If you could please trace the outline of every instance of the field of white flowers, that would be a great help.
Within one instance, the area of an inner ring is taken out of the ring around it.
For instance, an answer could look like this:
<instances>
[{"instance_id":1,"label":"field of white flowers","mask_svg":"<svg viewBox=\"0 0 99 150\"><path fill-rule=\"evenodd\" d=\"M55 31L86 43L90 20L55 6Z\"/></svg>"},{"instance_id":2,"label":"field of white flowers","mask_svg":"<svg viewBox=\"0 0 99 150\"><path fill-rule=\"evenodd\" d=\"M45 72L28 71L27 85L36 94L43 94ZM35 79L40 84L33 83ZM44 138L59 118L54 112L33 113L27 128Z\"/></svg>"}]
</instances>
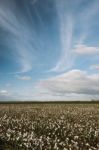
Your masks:
<instances>
[{"instance_id":1,"label":"field of white flowers","mask_svg":"<svg viewBox=\"0 0 99 150\"><path fill-rule=\"evenodd\" d=\"M99 150L99 104L57 104L59 103L53 104L44 104L40 103L42 104L0 104L0 150Z\"/></svg>"}]
</instances>

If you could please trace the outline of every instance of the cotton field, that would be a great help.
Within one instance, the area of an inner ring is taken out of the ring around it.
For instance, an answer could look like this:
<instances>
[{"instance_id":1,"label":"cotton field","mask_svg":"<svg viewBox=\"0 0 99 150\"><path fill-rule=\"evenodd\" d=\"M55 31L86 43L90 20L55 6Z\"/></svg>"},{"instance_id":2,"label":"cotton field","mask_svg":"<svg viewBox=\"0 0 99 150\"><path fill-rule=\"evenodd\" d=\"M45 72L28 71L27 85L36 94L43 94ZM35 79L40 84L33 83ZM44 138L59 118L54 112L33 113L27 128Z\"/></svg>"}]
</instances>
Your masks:
<instances>
[{"instance_id":1,"label":"cotton field","mask_svg":"<svg viewBox=\"0 0 99 150\"><path fill-rule=\"evenodd\" d=\"M32 103L34 104L0 104L0 150L99 150L99 104L94 104L88 103L90 104L78 103L80 104L73 103L69 104L67 103L61 104L63 103L44 103L36 104Z\"/></svg>"}]
</instances>

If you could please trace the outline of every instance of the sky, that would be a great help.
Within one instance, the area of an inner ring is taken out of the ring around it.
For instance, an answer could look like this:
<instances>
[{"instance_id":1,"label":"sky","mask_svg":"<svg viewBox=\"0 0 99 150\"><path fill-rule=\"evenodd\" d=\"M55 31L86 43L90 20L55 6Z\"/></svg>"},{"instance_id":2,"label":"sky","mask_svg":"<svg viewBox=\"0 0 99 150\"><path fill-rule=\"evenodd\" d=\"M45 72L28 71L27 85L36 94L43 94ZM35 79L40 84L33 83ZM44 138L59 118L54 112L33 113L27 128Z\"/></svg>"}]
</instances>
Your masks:
<instances>
[{"instance_id":1,"label":"sky","mask_svg":"<svg viewBox=\"0 0 99 150\"><path fill-rule=\"evenodd\" d=\"M99 99L99 0L0 0L0 101L11 100L17 100L22 101L27 100L44 101L73 100L86 100Z\"/></svg>"}]
</instances>

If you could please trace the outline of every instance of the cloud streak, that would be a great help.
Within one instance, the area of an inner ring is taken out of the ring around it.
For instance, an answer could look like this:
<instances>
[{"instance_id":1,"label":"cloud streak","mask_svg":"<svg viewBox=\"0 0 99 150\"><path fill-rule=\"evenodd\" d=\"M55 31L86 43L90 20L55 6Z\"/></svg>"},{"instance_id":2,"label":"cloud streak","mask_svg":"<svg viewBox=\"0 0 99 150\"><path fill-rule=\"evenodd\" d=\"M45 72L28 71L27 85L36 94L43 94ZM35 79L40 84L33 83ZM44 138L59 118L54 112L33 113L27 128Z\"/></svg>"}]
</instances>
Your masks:
<instances>
[{"instance_id":1,"label":"cloud streak","mask_svg":"<svg viewBox=\"0 0 99 150\"><path fill-rule=\"evenodd\" d=\"M75 2L71 1L71 0L67 2L68 1L62 0L63 1L56 0L56 7L57 13L59 20L59 27L61 46L61 53L58 61L55 66L51 69L51 71L58 72L64 72L69 69L73 67L74 64L77 57L77 56L73 50L73 47L76 47L76 52L80 54L81 53L94 53L97 51L98 53L98 48L92 47L88 47L84 44L82 43L86 43L86 41L91 32L90 31L92 30L90 30L93 25L93 24L97 24L97 20L96 22L94 19L95 16L96 18L99 13L98 11L99 9L99 4L97 0L94 1L89 3L86 3L85 7L82 5L84 5L83 0L76 0ZM80 6L82 10L82 11L78 13L78 10Z\"/></svg>"},{"instance_id":2,"label":"cloud streak","mask_svg":"<svg viewBox=\"0 0 99 150\"><path fill-rule=\"evenodd\" d=\"M72 65L72 60L70 64L70 60L73 55L71 51L72 33L73 35L73 18L68 16L68 17L64 23L62 21L61 28L61 38L62 50L59 61L53 69L53 71L54 71L58 72L57 71L61 72L67 69Z\"/></svg>"},{"instance_id":3,"label":"cloud streak","mask_svg":"<svg viewBox=\"0 0 99 150\"><path fill-rule=\"evenodd\" d=\"M66 12L66 8L65 8L67 4L67 2L65 1L59 2L61 1L56 1L56 8L59 21L59 30L60 34L61 46L61 52L59 60L56 65L52 70L52 71L59 72L65 71L65 70L71 66L73 62L69 63L71 62L69 61L73 55L72 56L71 47L73 33L74 23L73 17L70 13Z\"/></svg>"},{"instance_id":4,"label":"cloud streak","mask_svg":"<svg viewBox=\"0 0 99 150\"><path fill-rule=\"evenodd\" d=\"M10 52L12 51L15 62L20 66L18 71L15 73L22 73L27 72L31 70L32 70L34 62L37 60L38 55L36 51L37 50L41 48L40 42L37 36L37 34L34 28L33 27L33 21L32 19L32 24L30 24L31 13L30 15L29 13L27 17L24 13L25 12L21 12L21 10L15 10L17 9L17 5L15 1L9 0L9 2L5 0L1 2L0 3L0 28L4 30L6 34L7 32L8 34L8 38L5 39L6 44L7 46L10 50ZM29 7L29 5L30 4L24 3L24 5L28 5L27 7Z\"/></svg>"}]
</instances>

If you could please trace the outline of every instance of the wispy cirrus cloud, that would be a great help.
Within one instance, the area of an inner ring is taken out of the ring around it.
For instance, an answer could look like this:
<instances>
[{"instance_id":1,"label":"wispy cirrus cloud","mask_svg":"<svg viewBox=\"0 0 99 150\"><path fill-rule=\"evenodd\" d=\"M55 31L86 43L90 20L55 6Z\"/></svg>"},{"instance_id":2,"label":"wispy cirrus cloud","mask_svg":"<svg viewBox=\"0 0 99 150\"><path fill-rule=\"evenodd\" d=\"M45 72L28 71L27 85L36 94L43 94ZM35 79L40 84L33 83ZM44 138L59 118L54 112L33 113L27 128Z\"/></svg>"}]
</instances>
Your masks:
<instances>
[{"instance_id":1,"label":"wispy cirrus cloud","mask_svg":"<svg viewBox=\"0 0 99 150\"><path fill-rule=\"evenodd\" d=\"M73 34L73 18L69 16L67 16L66 20L65 17L65 16L62 18L61 19L61 23L62 21L61 26L61 30L60 28L61 32L60 30L61 37L62 51L60 56L59 61L56 65L52 70L52 71L56 71L57 73L57 71L61 72L65 70L66 68L68 69L72 64L72 60L71 62L69 61L73 55L71 51L72 36ZM62 19L65 19L65 22L64 20L64 23Z\"/></svg>"},{"instance_id":2,"label":"wispy cirrus cloud","mask_svg":"<svg viewBox=\"0 0 99 150\"><path fill-rule=\"evenodd\" d=\"M99 16L99 0L68 0L29 0L1 0L0 3L0 72L2 76L1 81L1 90L3 86L7 91L12 90L12 97L20 99L20 98L31 99L45 99L49 98L50 99L59 100L67 98L72 99L75 97L84 99L89 98L93 96L99 97L99 74L94 74L97 73L99 61L99 48L98 44L99 36L98 38ZM7 97L7 93L4 89L1 93L3 97ZM4 86L10 82L12 86ZM76 69L78 68L82 70Z\"/></svg>"},{"instance_id":3,"label":"wispy cirrus cloud","mask_svg":"<svg viewBox=\"0 0 99 150\"><path fill-rule=\"evenodd\" d=\"M33 19L32 18L32 22L30 25L31 15L31 11L30 14L28 13L27 9L26 9L28 15L25 14L26 12L21 12L21 10L18 11L17 8L17 4L15 1L9 0L9 2L5 0L1 2L0 3L0 28L7 33L7 37L9 37L5 39L5 43L3 44L7 45L7 48L10 49L11 54L12 52L12 57L16 58L14 60L17 65L18 63L19 69L19 70L14 73L22 73L27 72L31 70L32 70L34 62L36 61L38 56L36 52L37 49L41 48L39 39L37 36L37 34L34 28L31 28L35 25L33 23ZM27 5L27 2L24 1L23 5L27 7L29 7L30 4Z\"/></svg>"},{"instance_id":4,"label":"wispy cirrus cloud","mask_svg":"<svg viewBox=\"0 0 99 150\"><path fill-rule=\"evenodd\" d=\"M72 55L73 56L71 51L72 41L74 26L74 22L73 15L68 12L66 12L66 5L69 4L65 1L63 0L62 2L58 1L60 0L56 1L56 8L59 21L59 29L60 35L61 49L61 53L59 59L59 60L56 65L56 66L51 69L51 71L60 72L64 71L64 69L65 71L67 67L68 68L72 65L72 61L71 60L71 64L69 60L71 59Z\"/></svg>"},{"instance_id":5,"label":"wispy cirrus cloud","mask_svg":"<svg viewBox=\"0 0 99 150\"><path fill-rule=\"evenodd\" d=\"M76 55L78 53L81 54L87 54L92 53L96 54L98 52L98 48L93 46L89 46L89 47L84 44L89 37L90 39L89 35L91 34L91 29L93 26L94 25L98 23L94 18L96 18L99 14L99 2L96 0L92 2L89 3L88 1L79 0L79 1L77 0L74 2L70 0L69 2L65 1L66 0L58 1L56 0L56 7L57 13L59 20L59 27L61 46L61 51L59 59L55 66L51 69L51 71L60 72L64 72L68 69L69 69L74 65L75 61L78 56ZM81 11L78 12L79 8L80 7L81 7ZM76 47L74 52L74 48L72 47ZM75 51L76 53L75 55Z\"/></svg>"}]
</instances>

